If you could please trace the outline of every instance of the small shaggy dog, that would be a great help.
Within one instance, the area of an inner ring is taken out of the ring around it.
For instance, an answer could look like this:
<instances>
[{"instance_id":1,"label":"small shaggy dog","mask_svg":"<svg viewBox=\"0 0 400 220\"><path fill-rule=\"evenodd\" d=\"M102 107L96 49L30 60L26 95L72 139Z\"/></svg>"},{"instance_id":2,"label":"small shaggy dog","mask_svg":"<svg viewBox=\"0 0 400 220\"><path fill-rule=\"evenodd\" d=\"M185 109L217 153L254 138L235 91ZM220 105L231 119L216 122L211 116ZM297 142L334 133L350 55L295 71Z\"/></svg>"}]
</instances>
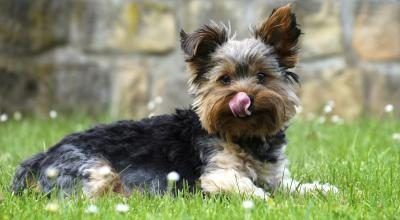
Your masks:
<instances>
[{"instance_id":1,"label":"small shaggy dog","mask_svg":"<svg viewBox=\"0 0 400 220\"><path fill-rule=\"evenodd\" d=\"M75 192L77 188L90 197L95 197L110 191L128 195L134 190L148 191L154 193L163 193L168 189L167 176L171 171L176 171L181 177L175 186L179 189L186 187L193 190L198 182L204 193L234 192L268 199L267 191L282 187L292 192L305 192L318 189L323 192L337 191L336 187L326 184L311 183L302 184L290 178L284 151L286 146L285 131L291 118L295 115L298 101L295 91L295 85L298 81L298 75L287 70L295 66L297 59L297 44L300 33L290 4L273 10L269 18L256 27L249 38L239 41L230 36L230 29L224 25L213 23L203 26L189 35L181 30L181 46L184 53L190 75L190 91L194 96L194 102L191 109L177 110L175 114L158 116L136 121L120 121L107 125L101 125L86 131L69 135L45 152L37 154L21 163L14 177L12 188L17 193L28 187L35 187L46 193L56 189L67 194Z\"/></svg>"}]
</instances>

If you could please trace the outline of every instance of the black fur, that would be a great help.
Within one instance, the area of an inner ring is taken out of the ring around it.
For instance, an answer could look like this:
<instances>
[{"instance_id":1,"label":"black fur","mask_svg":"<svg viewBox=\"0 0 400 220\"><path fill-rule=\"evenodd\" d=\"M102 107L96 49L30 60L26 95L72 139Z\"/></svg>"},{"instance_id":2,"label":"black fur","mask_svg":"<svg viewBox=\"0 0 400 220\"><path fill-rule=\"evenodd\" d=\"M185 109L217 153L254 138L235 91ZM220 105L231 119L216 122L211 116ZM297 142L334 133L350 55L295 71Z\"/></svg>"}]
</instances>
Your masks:
<instances>
[{"instance_id":1,"label":"black fur","mask_svg":"<svg viewBox=\"0 0 400 220\"><path fill-rule=\"evenodd\" d=\"M84 181L87 177L81 168L97 158L108 161L114 170L118 172L125 191L129 192L133 189L145 189L155 193L164 192L167 188L167 182L166 177L169 172L174 171L180 173L181 179L177 184L178 188L182 188L185 180L192 190L207 164L208 158L215 152L223 149L216 146L218 137L207 134L202 128L198 117L193 110L177 110L175 114L158 116L138 121L120 121L107 125L101 125L83 132L71 134L63 139L44 153L40 153L22 163L15 174L12 187L13 191L18 192L27 187L26 181L30 178L37 182L43 192L48 192L55 187L59 188L66 192L72 192L78 181ZM275 136L267 139L267 143L257 139L247 140L241 140L240 144L253 155L259 159L269 162L275 162L278 158L274 153L285 141L283 130ZM60 174L53 180L48 178L45 174L47 167L56 167Z\"/></svg>"},{"instance_id":2,"label":"black fur","mask_svg":"<svg viewBox=\"0 0 400 220\"><path fill-rule=\"evenodd\" d=\"M275 163L286 158L282 151L282 147L286 144L286 140L284 130L281 130L275 135L264 140L257 138L246 138L237 140L236 143L248 152L255 158L260 161L264 162Z\"/></svg>"}]
</instances>

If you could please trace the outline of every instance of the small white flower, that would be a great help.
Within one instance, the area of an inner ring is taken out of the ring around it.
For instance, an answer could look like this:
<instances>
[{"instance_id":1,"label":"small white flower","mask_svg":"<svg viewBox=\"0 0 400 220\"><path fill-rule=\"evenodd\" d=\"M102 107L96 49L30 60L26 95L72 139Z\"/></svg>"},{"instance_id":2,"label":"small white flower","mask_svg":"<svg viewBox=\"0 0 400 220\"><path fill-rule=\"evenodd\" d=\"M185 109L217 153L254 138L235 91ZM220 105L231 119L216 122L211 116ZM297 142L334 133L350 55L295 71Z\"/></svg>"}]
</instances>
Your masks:
<instances>
[{"instance_id":1,"label":"small white flower","mask_svg":"<svg viewBox=\"0 0 400 220\"><path fill-rule=\"evenodd\" d=\"M325 105L323 110L325 113L329 113L332 112L333 108L331 105Z\"/></svg>"},{"instance_id":2,"label":"small white flower","mask_svg":"<svg viewBox=\"0 0 400 220\"><path fill-rule=\"evenodd\" d=\"M55 202L51 202L49 203L45 206L45 210L51 212L57 212L59 209L59 205Z\"/></svg>"},{"instance_id":3,"label":"small white flower","mask_svg":"<svg viewBox=\"0 0 400 220\"><path fill-rule=\"evenodd\" d=\"M155 96L154 102L157 104L161 104L163 102L163 98L161 96L157 96L156 98Z\"/></svg>"},{"instance_id":4,"label":"small white flower","mask_svg":"<svg viewBox=\"0 0 400 220\"><path fill-rule=\"evenodd\" d=\"M388 104L384 107L385 111L385 112L389 113L393 112L394 108L395 107L391 104Z\"/></svg>"},{"instance_id":5,"label":"small white flower","mask_svg":"<svg viewBox=\"0 0 400 220\"><path fill-rule=\"evenodd\" d=\"M254 208L254 202L250 200L247 200L243 201L242 205L244 209L249 210Z\"/></svg>"},{"instance_id":6,"label":"small white flower","mask_svg":"<svg viewBox=\"0 0 400 220\"><path fill-rule=\"evenodd\" d=\"M102 176L106 176L110 174L111 172L111 168L108 166L103 166L97 169L98 174L100 174Z\"/></svg>"},{"instance_id":7,"label":"small white flower","mask_svg":"<svg viewBox=\"0 0 400 220\"><path fill-rule=\"evenodd\" d=\"M54 178L58 176L59 172L58 169L57 169L53 167L48 167L45 172L46 176L50 178Z\"/></svg>"},{"instance_id":8,"label":"small white flower","mask_svg":"<svg viewBox=\"0 0 400 220\"><path fill-rule=\"evenodd\" d=\"M129 206L125 204L118 204L115 206L115 210L118 212L124 213L129 211Z\"/></svg>"},{"instance_id":9,"label":"small white flower","mask_svg":"<svg viewBox=\"0 0 400 220\"><path fill-rule=\"evenodd\" d=\"M13 114L13 118L17 121L21 120L22 118L22 114L18 111Z\"/></svg>"},{"instance_id":10,"label":"small white flower","mask_svg":"<svg viewBox=\"0 0 400 220\"><path fill-rule=\"evenodd\" d=\"M336 124L340 124L343 123L343 119L341 118L337 115L333 115L331 118L331 122Z\"/></svg>"},{"instance_id":11,"label":"small white flower","mask_svg":"<svg viewBox=\"0 0 400 220\"><path fill-rule=\"evenodd\" d=\"M327 105L331 106L332 108L335 107L335 101L333 100L329 100L327 103Z\"/></svg>"},{"instance_id":12,"label":"small white flower","mask_svg":"<svg viewBox=\"0 0 400 220\"><path fill-rule=\"evenodd\" d=\"M324 116L320 116L318 119L318 123L322 124L325 123L326 119Z\"/></svg>"},{"instance_id":13,"label":"small white flower","mask_svg":"<svg viewBox=\"0 0 400 220\"><path fill-rule=\"evenodd\" d=\"M51 110L49 113L50 118L53 119L57 118L58 114L55 110Z\"/></svg>"},{"instance_id":14,"label":"small white flower","mask_svg":"<svg viewBox=\"0 0 400 220\"><path fill-rule=\"evenodd\" d=\"M92 204L93 205L90 205L86 208L85 213L94 213L92 214L97 213L98 213L99 209L98 211L98 207Z\"/></svg>"},{"instance_id":15,"label":"small white flower","mask_svg":"<svg viewBox=\"0 0 400 220\"><path fill-rule=\"evenodd\" d=\"M393 133L392 135L392 139L396 141L400 141L400 133Z\"/></svg>"},{"instance_id":16,"label":"small white flower","mask_svg":"<svg viewBox=\"0 0 400 220\"><path fill-rule=\"evenodd\" d=\"M8 119L8 115L4 113L0 115L0 122L6 122Z\"/></svg>"},{"instance_id":17,"label":"small white flower","mask_svg":"<svg viewBox=\"0 0 400 220\"><path fill-rule=\"evenodd\" d=\"M147 116L150 118L155 116L155 113L151 113Z\"/></svg>"},{"instance_id":18,"label":"small white flower","mask_svg":"<svg viewBox=\"0 0 400 220\"><path fill-rule=\"evenodd\" d=\"M148 110L151 111L155 109L156 105L154 102L155 101L149 101L147 105Z\"/></svg>"},{"instance_id":19,"label":"small white flower","mask_svg":"<svg viewBox=\"0 0 400 220\"><path fill-rule=\"evenodd\" d=\"M180 178L180 176L177 172L173 171L169 173L168 172L167 179L167 180L171 182L175 182L179 180Z\"/></svg>"}]
</instances>

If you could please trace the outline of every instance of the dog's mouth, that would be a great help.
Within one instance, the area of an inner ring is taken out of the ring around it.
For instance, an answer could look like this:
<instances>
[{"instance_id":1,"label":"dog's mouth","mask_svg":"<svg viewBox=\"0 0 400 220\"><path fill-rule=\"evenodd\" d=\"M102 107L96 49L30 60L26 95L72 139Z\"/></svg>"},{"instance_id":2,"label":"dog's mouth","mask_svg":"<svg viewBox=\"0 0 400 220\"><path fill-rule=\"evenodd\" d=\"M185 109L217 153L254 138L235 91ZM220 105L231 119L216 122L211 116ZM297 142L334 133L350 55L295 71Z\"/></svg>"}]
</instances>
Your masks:
<instances>
[{"instance_id":1,"label":"dog's mouth","mask_svg":"<svg viewBox=\"0 0 400 220\"><path fill-rule=\"evenodd\" d=\"M234 117L243 118L244 118L248 117L252 115L252 101L250 97L244 92L238 92L229 102L229 106L232 113Z\"/></svg>"}]
</instances>

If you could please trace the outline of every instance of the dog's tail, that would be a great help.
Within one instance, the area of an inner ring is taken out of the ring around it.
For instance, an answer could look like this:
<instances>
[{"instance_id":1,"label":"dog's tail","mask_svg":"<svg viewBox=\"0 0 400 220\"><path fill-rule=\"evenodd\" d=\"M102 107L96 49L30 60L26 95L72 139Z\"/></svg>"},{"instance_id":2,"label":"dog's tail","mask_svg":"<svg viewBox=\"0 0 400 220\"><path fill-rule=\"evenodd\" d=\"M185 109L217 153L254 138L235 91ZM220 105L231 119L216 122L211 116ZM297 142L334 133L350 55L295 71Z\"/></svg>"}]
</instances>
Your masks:
<instances>
[{"instance_id":1,"label":"dog's tail","mask_svg":"<svg viewBox=\"0 0 400 220\"><path fill-rule=\"evenodd\" d=\"M45 153L39 153L28 159L22 162L20 165L17 169L13 179L12 186L12 191L15 193L20 193L26 188L35 186L37 184L35 180L40 168L40 164L41 162L45 157Z\"/></svg>"}]
</instances>

